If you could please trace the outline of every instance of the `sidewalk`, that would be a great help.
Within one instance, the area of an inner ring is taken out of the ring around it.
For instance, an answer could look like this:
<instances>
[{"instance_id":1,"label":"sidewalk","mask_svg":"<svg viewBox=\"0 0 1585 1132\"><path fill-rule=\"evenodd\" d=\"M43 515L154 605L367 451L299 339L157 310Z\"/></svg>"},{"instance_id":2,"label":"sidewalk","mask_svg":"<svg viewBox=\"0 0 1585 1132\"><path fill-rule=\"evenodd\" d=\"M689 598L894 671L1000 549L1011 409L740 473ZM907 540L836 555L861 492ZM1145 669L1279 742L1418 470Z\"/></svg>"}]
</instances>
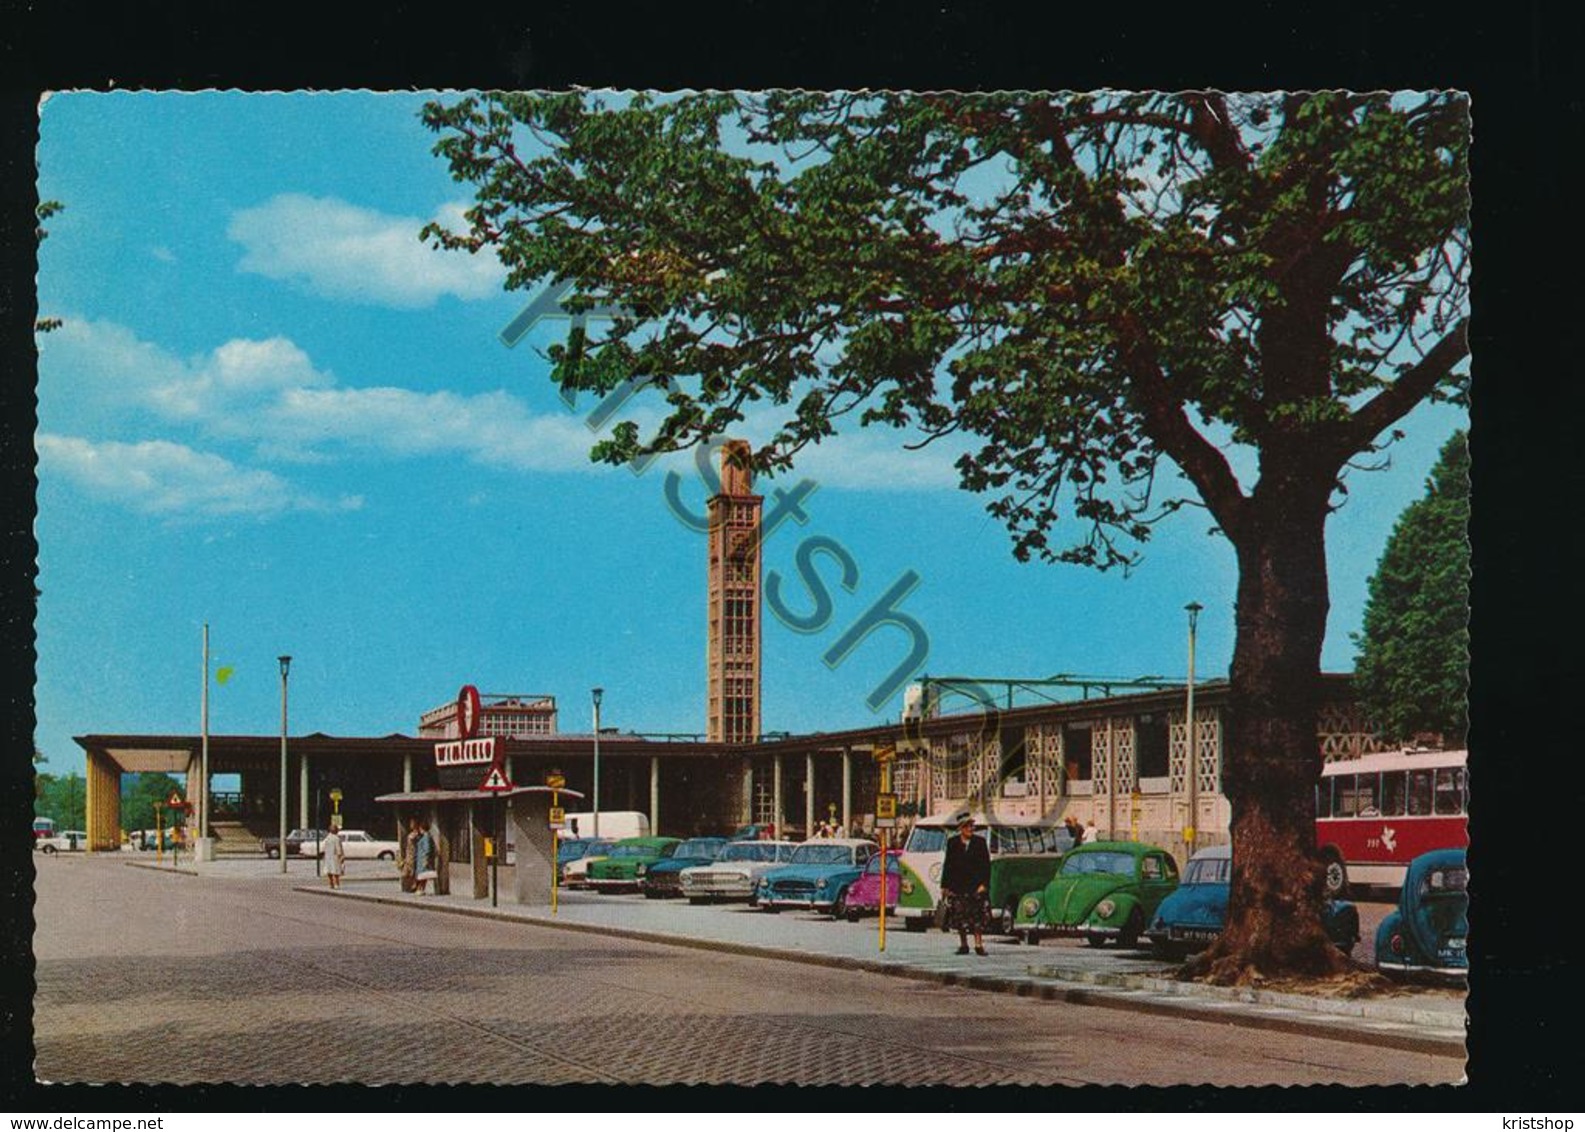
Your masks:
<instances>
[{"instance_id":1,"label":"sidewalk","mask_svg":"<svg viewBox=\"0 0 1585 1132\"><path fill-rule=\"evenodd\" d=\"M499 907L465 894L415 896L401 893L388 870L363 882L350 876L339 891L297 883L298 891L582 932L840 968L1060 1001L1286 1031L1441 1055L1465 1050L1464 994L1446 988L1410 987L1391 997L1340 999L1178 982L1171 976L1176 966L1141 953L1090 948L1075 941L1053 941L1031 948L987 937L987 957L955 955L955 939L935 931L911 933L889 917L885 952L879 950L878 922L872 918L853 925L802 912L765 913L740 905L693 906L682 900L651 901L641 897L562 892L555 916L548 907L525 908L503 899Z\"/></svg>"}]
</instances>

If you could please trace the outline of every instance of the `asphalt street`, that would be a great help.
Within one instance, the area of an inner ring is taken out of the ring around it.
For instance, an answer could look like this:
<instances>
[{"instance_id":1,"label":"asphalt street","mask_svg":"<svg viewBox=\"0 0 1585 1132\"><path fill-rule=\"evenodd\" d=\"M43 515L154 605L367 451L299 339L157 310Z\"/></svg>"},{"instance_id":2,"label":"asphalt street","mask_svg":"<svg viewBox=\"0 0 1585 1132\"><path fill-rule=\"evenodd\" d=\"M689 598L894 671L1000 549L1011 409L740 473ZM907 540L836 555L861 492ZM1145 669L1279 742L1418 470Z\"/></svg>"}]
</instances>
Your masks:
<instances>
[{"instance_id":1,"label":"asphalt street","mask_svg":"<svg viewBox=\"0 0 1585 1132\"><path fill-rule=\"evenodd\" d=\"M1465 1072L1460 1058L1050 1001L516 923L430 914L404 907L295 891L301 876L195 877L143 869L109 855L37 859L35 1075L56 1082L420 1083L1181 1084L1385 1084L1457 1082Z\"/></svg>"}]
</instances>

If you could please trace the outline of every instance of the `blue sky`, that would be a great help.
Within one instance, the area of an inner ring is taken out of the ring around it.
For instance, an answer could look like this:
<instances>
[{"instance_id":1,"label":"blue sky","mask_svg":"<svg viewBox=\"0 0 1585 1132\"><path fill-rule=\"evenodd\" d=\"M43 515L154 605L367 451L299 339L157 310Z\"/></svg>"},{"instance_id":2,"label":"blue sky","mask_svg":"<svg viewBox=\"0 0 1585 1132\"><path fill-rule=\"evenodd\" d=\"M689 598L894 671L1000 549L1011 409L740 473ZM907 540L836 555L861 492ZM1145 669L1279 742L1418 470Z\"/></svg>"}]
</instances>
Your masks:
<instances>
[{"instance_id":1,"label":"blue sky","mask_svg":"<svg viewBox=\"0 0 1585 1132\"><path fill-rule=\"evenodd\" d=\"M589 729L589 687L606 688L603 723L635 731L704 730L704 540L669 511L662 489L667 467L684 474L684 501L701 510L704 490L686 458L638 474L587 462L594 433L558 399L541 353L563 327L546 322L511 350L497 336L527 297L503 292L494 261L430 251L415 236L424 222L467 206L466 188L452 183L416 116L424 95L57 94L41 108L40 197L66 202L40 252L40 308L66 324L40 341L37 740L55 772L82 768L73 734L197 732L204 623L210 624L212 664L236 673L210 696L213 733L274 734L279 728L278 653L292 654L291 731L351 735L413 733L418 715L472 682L486 692L552 693L561 701L564 731ZM802 635L766 616L763 711L766 729L830 730L897 716L897 697L874 712L864 702L907 652L901 632L882 629L834 669L821 656L884 591L911 569L921 580L901 605L929 631L928 673L1041 677L1055 672L1183 675L1186 602L1201 601L1198 665L1201 676L1224 675L1232 649L1233 554L1197 508L1164 523L1132 576L1013 561L1006 532L955 484L950 451L903 452L894 433L874 430L820 447L797 471L820 486L806 502L807 525L783 525L766 543L765 568L794 576L794 551L812 535L837 539L861 569L853 594L832 586L836 612L822 631ZM1348 502L1328 525L1332 605L1323 665L1348 670L1368 579L1398 512L1419 495L1438 448L1466 417L1447 406L1421 406L1385 472L1353 477Z\"/></svg>"}]
</instances>

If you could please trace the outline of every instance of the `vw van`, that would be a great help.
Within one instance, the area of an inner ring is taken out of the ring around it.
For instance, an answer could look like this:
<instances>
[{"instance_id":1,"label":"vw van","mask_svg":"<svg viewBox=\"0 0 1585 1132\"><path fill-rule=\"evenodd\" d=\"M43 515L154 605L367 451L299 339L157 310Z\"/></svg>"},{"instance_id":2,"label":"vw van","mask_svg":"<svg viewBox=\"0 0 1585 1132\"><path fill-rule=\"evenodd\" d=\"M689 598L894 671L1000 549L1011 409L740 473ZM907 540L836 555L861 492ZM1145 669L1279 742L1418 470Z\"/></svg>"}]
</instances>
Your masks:
<instances>
[{"instance_id":1,"label":"vw van","mask_svg":"<svg viewBox=\"0 0 1585 1132\"><path fill-rule=\"evenodd\" d=\"M1052 824L1052 820L1023 822L992 820L987 822L984 815L975 814L975 832L986 837L992 864L989 892L994 929L1012 935L1018 901L1025 893L1042 888L1054 876L1066 851L1072 847L1072 838L1060 823ZM923 931L931 923L941 895L940 880L947 840L956 834L958 810L921 819L911 831L900 856L899 892L895 912L909 931Z\"/></svg>"}]
</instances>

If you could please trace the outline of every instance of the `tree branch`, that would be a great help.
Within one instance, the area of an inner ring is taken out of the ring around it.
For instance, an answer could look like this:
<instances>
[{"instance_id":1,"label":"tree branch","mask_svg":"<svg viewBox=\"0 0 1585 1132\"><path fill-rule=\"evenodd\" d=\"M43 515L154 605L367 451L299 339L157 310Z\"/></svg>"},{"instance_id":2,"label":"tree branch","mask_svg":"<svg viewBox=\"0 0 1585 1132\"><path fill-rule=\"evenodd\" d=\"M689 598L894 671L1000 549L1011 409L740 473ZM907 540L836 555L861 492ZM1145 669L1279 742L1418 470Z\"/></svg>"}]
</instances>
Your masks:
<instances>
[{"instance_id":1,"label":"tree branch","mask_svg":"<svg viewBox=\"0 0 1585 1132\"><path fill-rule=\"evenodd\" d=\"M1468 316L1462 318L1412 367L1358 410L1339 429L1335 446L1337 459L1341 462L1371 443L1380 433L1405 415L1433 391L1448 375L1453 367L1468 354Z\"/></svg>"}]
</instances>

